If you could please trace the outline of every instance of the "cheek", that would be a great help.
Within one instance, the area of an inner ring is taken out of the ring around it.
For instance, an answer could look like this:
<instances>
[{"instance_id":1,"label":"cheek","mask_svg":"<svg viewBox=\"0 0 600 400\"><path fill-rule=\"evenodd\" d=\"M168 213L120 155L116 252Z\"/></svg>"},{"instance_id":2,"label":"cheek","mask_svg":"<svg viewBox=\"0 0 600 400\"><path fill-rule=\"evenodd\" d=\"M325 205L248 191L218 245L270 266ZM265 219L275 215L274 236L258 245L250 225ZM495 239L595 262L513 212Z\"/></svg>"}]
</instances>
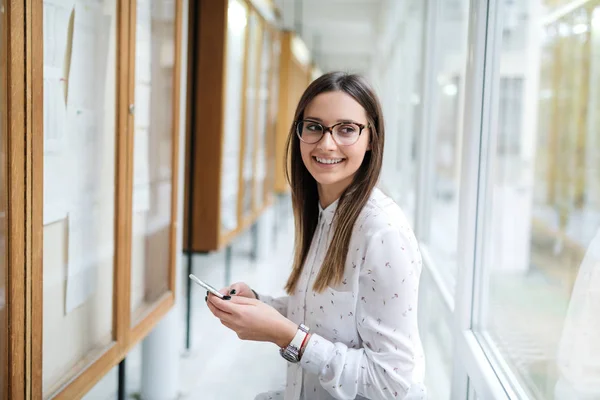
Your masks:
<instances>
[{"instance_id":1,"label":"cheek","mask_svg":"<svg viewBox=\"0 0 600 400\"><path fill-rule=\"evenodd\" d=\"M361 140L354 146L352 146L346 150L346 155L349 161L349 165L353 170L357 170L361 165L363 161L367 151L369 150L369 141L367 140L365 141Z\"/></svg>"},{"instance_id":2,"label":"cheek","mask_svg":"<svg viewBox=\"0 0 600 400\"><path fill-rule=\"evenodd\" d=\"M364 159L365 153L364 151L356 151L354 152L347 152L348 160L348 166L352 171L352 173L355 173L360 167Z\"/></svg>"},{"instance_id":3,"label":"cheek","mask_svg":"<svg viewBox=\"0 0 600 400\"><path fill-rule=\"evenodd\" d=\"M310 160L311 156L311 152L314 146L315 145L309 145L302 142L300 142L300 149L301 157L305 165L307 165Z\"/></svg>"}]
</instances>

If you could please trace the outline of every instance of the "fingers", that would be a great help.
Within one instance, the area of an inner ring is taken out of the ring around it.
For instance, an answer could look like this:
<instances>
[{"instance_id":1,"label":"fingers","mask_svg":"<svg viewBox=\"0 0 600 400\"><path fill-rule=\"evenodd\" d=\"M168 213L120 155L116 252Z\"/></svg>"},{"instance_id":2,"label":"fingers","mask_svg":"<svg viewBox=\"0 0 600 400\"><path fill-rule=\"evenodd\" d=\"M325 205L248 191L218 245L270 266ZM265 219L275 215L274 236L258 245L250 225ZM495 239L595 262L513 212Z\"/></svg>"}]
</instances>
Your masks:
<instances>
[{"instance_id":1,"label":"fingers","mask_svg":"<svg viewBox=\"0 0 600 400\"><path fill-rule=\"evenodd\" d=\"M218 298L218 297L212 294L208 294L208 304L213 306L221 311L225 313L230 314L234 311L233 310L231 306L231 299L226 300Z\"/></svg>"},{"instance_id":2,"label":"fingers","mask_svg":"<svg viewBox=\"0 0 600 400\"><path fill-rule=\"evenodd\" d=\"M232 314L225 311L216 306L210 299L207 301L207 305L209 309L213 314L214 315L222 321L227 320L227 321L231 319L232 318ZM213 296L211 297L219 301L223 301Z\"/></svg>"},{"instance_id":3,"label":"fingers","mask_svg":"<svg viewBox=\"0 0 600 400\"><path fill-rule=\"evenodd\" d=\"M248 298L249 297L238 296L232 296L230 300L228 302L235 305L255 305L261 302L257 301L259 300Z\"/></svg>"},{"instance_id":4,"label":"fingers","mask_svg":"<svg viewBox=\"0 0 600 400\"><path fill-rule=\"evenodd\" d=\"M227 295L228 294L232 296L241 293L246 285L242 282L238 282L229 286Z\"/></svg>"}]
</instances>

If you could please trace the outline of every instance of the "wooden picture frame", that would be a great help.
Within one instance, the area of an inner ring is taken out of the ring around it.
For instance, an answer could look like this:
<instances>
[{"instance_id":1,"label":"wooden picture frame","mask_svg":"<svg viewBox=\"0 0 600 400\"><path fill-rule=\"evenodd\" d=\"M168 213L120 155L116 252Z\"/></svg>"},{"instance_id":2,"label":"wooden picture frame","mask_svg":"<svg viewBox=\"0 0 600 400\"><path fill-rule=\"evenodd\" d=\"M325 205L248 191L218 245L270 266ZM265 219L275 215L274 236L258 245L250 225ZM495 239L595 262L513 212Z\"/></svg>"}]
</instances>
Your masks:
<instances>
[{"instance_id":1,"label":"wooden picture frame","mask_svg":"<svg viewBox=\"0 0 600 400\"><path fill-rule=\"evenodd\" d=\"M4 377L4 398L19 399L30 397L32 388L27 378L31 361L31 351L30 342L26 340L26 326L31 324L31 306L27 307L29 296L26 286L31 269L26 268L26 251L30 238L26 225L26 211L31 210L26 205L26 193L27 171L31 170L26 168L26 115L27 111L26 92L26 73L26 54L25 50L26 31L25 26L26 2L10 2L6 4L4 20L6 24L3 28L3 47L7 62L5 72L6 79L5 116L4 126L11 134L6 138L7 176L7 201L6 218L8 223L6 233L6 295L7 302L5 306L7 321Z\"/></svg>"},{"instance_id":2,"label":"wooden picture frame","mask_svg":"<svg viewBox=\"0 0 600 400\"><path fill-rule=\"evenodd\" d=\"M9 330L7 306L10 300L7 296L8 266L7 242L8 216L8 170L8 121L6 114L8 106L7 95L9 90L6 86L8 65L7 48L7 13L3 11L0 15L0 397L8 398L9 369L8 365L9 349Z\"/></svg>"},{"instance_id":3,"label":"wooden picture frame","mask_svg":"<svg viewBox=\"0 0 600 400\"><path fill-rule=\"evenodd\" d=\"M125 357L128 351L143 339L174 304L177 225L178 213L179 121L181 70L182 0L175 1L173 89L171 132L172 141L171 162L172 183L168 243L169 247L168 290L152 304L144 318L134 327L131 323L130 307L132 185L133 119L129 109L134 97L132 81L134 76L131 42L135 40L135 4L128 2L118 2L116 8L116 52L115 143L116 175L114 240L115 246L113 282L112 340L108 346L83 358L84 367L50 393L43 393L42 381L43 341L43 262L44 222L43 217L44 120L43 116L44 100L44 56L43 41L31 39L43 37L43 0L27 0L23 2L9 1L4 11L8 25L2 25L2 57L8 61L5 73L7 78L6 109L1 122L11 133L6 142L7 170L7 273L7 324L3 398L22 399L49 397L59 399L80 398Z\"/></svg>"}]
</instances>

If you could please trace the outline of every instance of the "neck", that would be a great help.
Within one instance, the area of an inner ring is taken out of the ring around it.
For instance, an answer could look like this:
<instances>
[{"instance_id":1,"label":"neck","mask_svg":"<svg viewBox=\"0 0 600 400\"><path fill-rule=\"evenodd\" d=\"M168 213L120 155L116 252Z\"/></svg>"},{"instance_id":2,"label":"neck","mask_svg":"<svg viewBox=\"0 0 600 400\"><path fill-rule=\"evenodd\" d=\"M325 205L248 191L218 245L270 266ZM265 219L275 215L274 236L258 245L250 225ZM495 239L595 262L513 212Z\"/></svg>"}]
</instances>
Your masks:
<instances>
[{"instance_id":1,"label":"neck","mask_svg":"<svg viewBox=\"0 0 600 400\"><path fill-rule=\"evenodd\" d=\"M351 180L347 182L339 182L332 184L324 185L318 183L318 192L320 205L324 209L340 198L342 194L350 184Z\"/></svg>"}]
</instances>

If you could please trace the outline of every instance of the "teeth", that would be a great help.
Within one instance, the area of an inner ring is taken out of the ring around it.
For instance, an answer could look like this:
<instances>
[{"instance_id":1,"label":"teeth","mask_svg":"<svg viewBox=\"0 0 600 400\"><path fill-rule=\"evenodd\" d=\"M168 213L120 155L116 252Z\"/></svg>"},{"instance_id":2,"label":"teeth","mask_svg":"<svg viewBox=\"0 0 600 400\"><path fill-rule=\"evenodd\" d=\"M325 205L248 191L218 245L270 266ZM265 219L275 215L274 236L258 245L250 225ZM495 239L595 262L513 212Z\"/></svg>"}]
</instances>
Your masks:
<instances>
[{"instance_id":1,"label":"teeth","mask_svg":"<svg viewBox=\"0 0 600 400\"><path fill-rule=\"evenodd\" d=\"M315 157L316 159L319 163L328 164L336 164L342 161L342 159L325 159L317 157Z\"/></svg>"}]
</instances>

